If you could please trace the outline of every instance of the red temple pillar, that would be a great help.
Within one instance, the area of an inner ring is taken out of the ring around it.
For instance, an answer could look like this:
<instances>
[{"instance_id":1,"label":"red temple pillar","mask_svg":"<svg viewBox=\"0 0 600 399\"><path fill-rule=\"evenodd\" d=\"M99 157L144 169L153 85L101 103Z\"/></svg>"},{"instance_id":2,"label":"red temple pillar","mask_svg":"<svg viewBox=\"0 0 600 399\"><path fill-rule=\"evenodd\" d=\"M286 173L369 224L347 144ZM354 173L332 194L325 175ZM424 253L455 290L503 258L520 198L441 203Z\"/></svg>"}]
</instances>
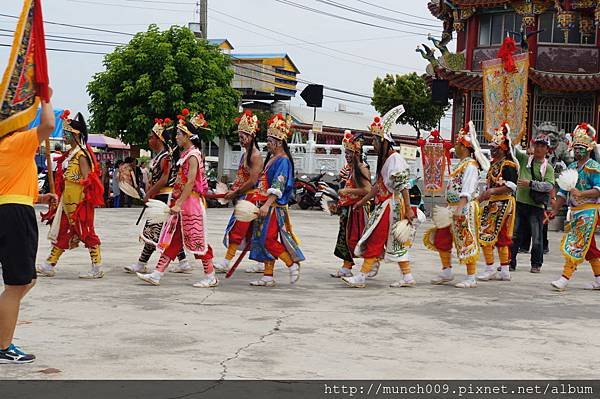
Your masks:
<instances>
[{"instance_id":1,"label":"red temple pillar","mask_svg":"<svg viewBox=\"0 0 600 399\"><path fill-rule=\"evenodd\" d=\"M479 22L479 17L476 15L469 19L467 24L466 41L466 70L473 70L473 54L474 50L477 45L478 28Z\"/></svg>"}]
</instances>

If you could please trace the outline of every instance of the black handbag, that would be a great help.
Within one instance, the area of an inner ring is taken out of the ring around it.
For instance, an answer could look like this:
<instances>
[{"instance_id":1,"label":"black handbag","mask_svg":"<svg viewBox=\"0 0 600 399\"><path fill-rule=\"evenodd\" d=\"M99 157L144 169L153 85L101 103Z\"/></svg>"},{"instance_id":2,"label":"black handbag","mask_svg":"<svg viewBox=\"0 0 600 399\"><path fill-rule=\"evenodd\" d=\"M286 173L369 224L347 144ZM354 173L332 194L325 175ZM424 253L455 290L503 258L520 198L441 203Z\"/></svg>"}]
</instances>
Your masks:
<instances>
[{"instance_id":1,"label":"black handbag","mask_svg":"<svg viewBox=\"0 0 600 399\"><path fill-rule=\"evenodd\" d=\"M548 192L544 192L538 191L530 187L530 196L534 203L538 204L539 205L548 205L550 200L550 193ZM533 162L532 160L530 167L533 182L534 181L543 181L541 180L536 180L534 173Z\"/></svg>"}]
</instances>

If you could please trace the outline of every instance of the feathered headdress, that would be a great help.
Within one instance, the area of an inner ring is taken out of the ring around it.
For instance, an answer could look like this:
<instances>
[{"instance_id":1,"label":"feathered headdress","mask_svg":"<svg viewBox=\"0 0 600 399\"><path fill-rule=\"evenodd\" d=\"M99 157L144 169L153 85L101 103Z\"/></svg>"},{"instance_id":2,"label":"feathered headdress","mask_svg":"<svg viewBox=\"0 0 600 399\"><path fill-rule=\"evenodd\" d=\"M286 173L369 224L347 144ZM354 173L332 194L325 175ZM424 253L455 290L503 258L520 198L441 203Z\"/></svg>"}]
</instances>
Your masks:
<instances>
[{"instance_id":1,"label":"feathered headdress","mask_svg":"<svg viewBox=\"0 0 600 399\"><path fill-rule=\"evenodd\" d=\"M160 141L166 144L167 141L164 135L165 130L171 125L172 121L170 118L161 119L157 117L154 121L155 123L152 129L152 132L158 137Z\"/></svg>"},{"instance_id":2,"label":"feathered headdress","mask_svg":"<svg viewBox=\"0 0 600 399\"><path fill-rule=\"evenodd\" d=\"M506 153L510 158L514 162L519 165L516 161L516 157L514 148L512 144L511 132L509 124L505 121L498 128L494 129L494 133L490 142L490 146L494 146L498 147Z\"/></svg>"},{"instance_id":3,"label":"feathered headdress","mask_svg":"<svg viewBox=\"0 0 600 399\"><path fill-rule=\"evenodd\" d=\"M348 151L359 152L361 151L363 143L362 140L360 136L354 136L350 130L345 130L344 135L342 142L344 149Z\"/></svg>"},{"instance_id":4,"label":"feathered headdress","mask_svg":"<svg viewBox=\"0 0 600 399\"><path fill-rule=\"evenodd\" d=\"M572 137L572 147L579 146L586 147L588 151L595 149L596 145L596 130L590 125L586 123L580 123L573 132Z\"/></svg>"},{"instance_id":5,"label":"feathered headdress","mask_svg":"<svg viewBox=\"0 0 600 399\"><path fill-rule=\"evenodd\" d=\"M259 131L259 121L257 116L253 114L251 110L246 110L241 116L235 119L236 123L238 123L238 132L243 132L253 136Z\"/></svg>"},{"instance_id":6,"label":"feathered headdress","mask_svg":"<svg viewBox=\"0 0 600 399\"><path fill-rule=\"evenodd\" d=\"M63 111L60 117L63 122L63 130L71 133L74 135L75 139L81 142L81 144L86 144L88 139L87 126L85 120L83 116L80 112L77 113L74 119L70 118L71 111L67 109Z\"/></svg>"},{"instance_id":7,"label":"feathered headdress","mask_svg":"<svg viewBox=\"0 0 600 399\"><path fill-rule=\"evenodd\" d=\"M280 113L273 116L268 122L267 136L275 138L281 140L286 141L291 134L291 118L284 118L282 114Z\"/></svg>"},{"instance_id":8,"label":"feathered headdress","mask_svg":"<svg viewBox=\"0 0 600 399\"><path fill-rule=\"evenodd\" d=\"M386 112L382 118L376 116L373 123L369 126L369 130L373 135L389 141L389 142L394 143L394 141L391 135L391 130L396 123L398 119L405 111L403 105L399 105Z\"/></svg>"},{"instance_id":9,"label":"feathered headdress","mask_svg":"<svg viewBox=\"0 0 600 399\"><path fill-rule=\"evenodd\" d=\"M477 134L473 122L469 120L467 127L460 130L457 138L457 142L462 144L467 147L473 150L474 155L482 170L486 171L490 168L490 163L489 161L482 152L477 138Z\"/></svg>"}]
</instances>

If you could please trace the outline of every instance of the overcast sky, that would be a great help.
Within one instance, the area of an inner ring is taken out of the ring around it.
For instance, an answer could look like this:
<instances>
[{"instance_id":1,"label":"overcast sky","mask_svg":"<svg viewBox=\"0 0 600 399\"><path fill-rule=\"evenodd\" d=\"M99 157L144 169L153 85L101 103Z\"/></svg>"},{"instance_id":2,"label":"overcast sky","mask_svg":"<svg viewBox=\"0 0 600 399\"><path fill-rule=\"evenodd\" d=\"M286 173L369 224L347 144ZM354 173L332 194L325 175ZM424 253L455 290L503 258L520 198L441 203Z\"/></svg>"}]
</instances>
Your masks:
<instances>
[{"instance_id":1,"label":"overcast sky","mask_svg":"<svg viewBox=\"0 0 600 399\"><path fill-rule=\"evenodd\" d=\"M388 73L424 72L426 63L415 50L417 44L426 42L427 33L439 33L441 24L428 13L427 0L404 1L390 0L336 0L337 4L364 10L384 17L370 17L337 8L318 0L283 0L340 16L379 26L367 26L298 8L273 0L208 0L209 8L208 38L228 38L235 48L234 52L286 52L300 70L300 78L344 90L371 95L373 79ZM145 30L150 23L157 23L162 29L173 25L185 25L197 19L195 0L43 0L44 16L45 21L87 26L107 30L132 33ZM54 89L54 103L56 107L67 108L87 114L88 97L85 86L95 73L103 70L102 55L48 51L51 84ZM114 33L95 32L45 23L46 34L126 43L131 37ZM47 47L106 53L111 51L114 46L85 45L52 41L47 36ZM14 30L17 20L0 16L0 43L9 44L13 40L5 30ZM22 4L21 0L2 0L2 14L19 15ZM345 102L349 111L358 111L369 114L376 113L370 105ZM0 46L0 66L4 71L10 48ZM369 103L369 99L333 92L324 94ZM341 100L325 99L324 108L334 111ZM305 105L298 93L292 104ZM450 125L449 120L445 120L442 127ZM404 25L399 21L407 21L413 25ZM316 43L329 49L306 43ZM366 3L378 4L378 8ZM437 28L422 25L433 25Z\"/></svg>"}]
</instances>

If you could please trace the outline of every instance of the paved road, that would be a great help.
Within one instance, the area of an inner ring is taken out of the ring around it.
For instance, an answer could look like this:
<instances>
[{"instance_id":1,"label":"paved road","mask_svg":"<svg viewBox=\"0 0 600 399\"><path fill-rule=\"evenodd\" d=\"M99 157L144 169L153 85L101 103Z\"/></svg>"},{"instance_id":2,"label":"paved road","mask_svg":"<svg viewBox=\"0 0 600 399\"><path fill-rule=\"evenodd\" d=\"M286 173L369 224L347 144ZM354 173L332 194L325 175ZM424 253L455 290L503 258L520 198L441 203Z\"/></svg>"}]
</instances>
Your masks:
<instances>
[{"instance_id":1,"label":"paved road","mask_svg":"<svg viewBox=\"0 0 600 399\"><path fill-rule=\"evenodd\" d=\"M337 232L337 219L316 211L292 211L292 216L308 261L303 264L303 274L297 286L289 286L287 272L278 266L276 288L252 288L247 283L256 276L238 272L215 289L196 289L190 285L203 274L198 269L192 276L167 274L160 287L152 287L121 271L123 266L136 260L140 249L134 224L140 209L102 209L97 212L97 229L103 241L103 257L108 274L100 281L78 281L77 274L88 267L88 254L83 248L64 254L57 278L42 278L24 303L15 341L39 357L32 365L0 367L0 377L38 379L173 379L270 378L290 379L313 378L350 379L471 378L501 379L514 378L597 378L600 350L598 346L598 293L578 289L592 276L587 264L576 273L571 289L564 293L553 292L548 284L560 274L562 259L558 251L559 233L551 233L551 253L541 274L529 274L527 255L519 255L525 266L513 274L512 282L481 283L476 289L459 290L453 287L428 285L428 280L438 272L438 258L419 243L414 252L414 273L419 284L416 288L396 289L387 288L399 273L393 264L384 265L378 277L363 290L346 288L340 281L327 276L339 263L331 254ZM209 209L209 236L218 256L224 253L220 240L229 215L228 209ZM40 257L48 255L48 242L40 241ZM460 278L466 270L457 266ZM40 226L42 237L48 230Z\"/></svg>"}]
</instances>

